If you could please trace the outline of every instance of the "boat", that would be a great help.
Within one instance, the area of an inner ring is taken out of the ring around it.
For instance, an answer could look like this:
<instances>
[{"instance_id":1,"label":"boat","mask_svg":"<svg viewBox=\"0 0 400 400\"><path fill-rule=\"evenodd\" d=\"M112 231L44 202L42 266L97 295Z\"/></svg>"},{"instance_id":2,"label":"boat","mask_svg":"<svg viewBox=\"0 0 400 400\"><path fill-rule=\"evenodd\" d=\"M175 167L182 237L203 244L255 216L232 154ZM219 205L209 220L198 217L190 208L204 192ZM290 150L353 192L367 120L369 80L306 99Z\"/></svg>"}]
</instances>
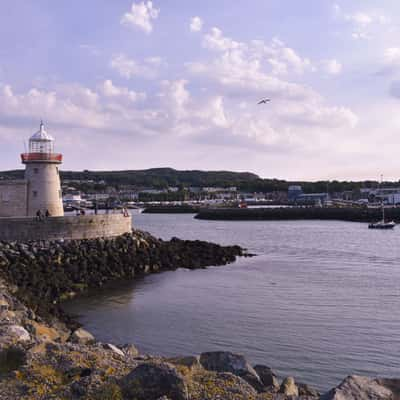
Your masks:
<instances>
[{"instance_id":1,"label":"boat","mask_svg":"<svg viewBox=\"0 0 400 400\"><path fill-rule=\"evenodd\" d=\"M369 229L385 229L383 230L393 229L395 226L396 225L394 221L386 222L385 221L385 209L384 204L382 199L381 205L382 213L382 220L375 223L370 223L368 226ZM381 178L381 184L382 182L382 176Z\"/></svg>"},{"instance_id":2,"label":"boat","mask_svg":"<svg viewBox=\"0 0 400 400\"><path fill-rule=\"evenodd\" d=\"M396 225L394 221L388 222L386 222L383 220L375 223L370 223L368 226L369 229L393 229L395 226Z\"/></svg>"}]
</instances>

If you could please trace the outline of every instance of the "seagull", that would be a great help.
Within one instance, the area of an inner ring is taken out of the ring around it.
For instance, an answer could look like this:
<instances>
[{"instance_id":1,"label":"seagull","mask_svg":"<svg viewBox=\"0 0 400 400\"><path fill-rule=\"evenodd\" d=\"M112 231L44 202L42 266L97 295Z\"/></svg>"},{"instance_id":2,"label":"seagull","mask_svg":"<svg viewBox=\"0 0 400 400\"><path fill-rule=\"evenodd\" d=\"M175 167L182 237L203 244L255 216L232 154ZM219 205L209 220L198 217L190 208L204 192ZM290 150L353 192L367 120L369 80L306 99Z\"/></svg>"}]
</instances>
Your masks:
<instances>
[{"instance_id":1,"label":"seagull","mask_svg":"<svg viewBox=\"0 0 400 400\"><path fill-rule=\"evenodd\" d=\"M256 104L266 104L266 103L271 101L271 99L267 98L261 100Z\"/></svg>"}]
</instances>

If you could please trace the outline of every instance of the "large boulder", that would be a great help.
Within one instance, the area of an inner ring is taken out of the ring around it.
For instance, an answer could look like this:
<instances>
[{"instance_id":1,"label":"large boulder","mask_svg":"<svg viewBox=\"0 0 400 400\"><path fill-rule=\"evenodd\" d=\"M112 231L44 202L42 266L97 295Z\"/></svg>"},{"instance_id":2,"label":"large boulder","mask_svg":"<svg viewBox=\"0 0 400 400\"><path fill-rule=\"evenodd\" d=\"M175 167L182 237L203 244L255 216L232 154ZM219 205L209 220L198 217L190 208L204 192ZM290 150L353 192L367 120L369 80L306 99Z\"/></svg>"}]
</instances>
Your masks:
<instances>
[{"instance_id":1,"label":"large boulder","mask_svg":"<svg viewBox=\"0 0 400 400\"><path fill-rule=\"evenodd\" d=\"M54 328L48 326L44 324L39 323L35 321L30 321L30 326L32 331L37 339L38 339L45 342L52 341L56 341L61 339L61 336L59 332Z\"/></svg>"},{"instance_id":2,"label":"large boulder","mask_svg":"<svg viewBox=\"0 0 400 400\"><path fill-rule=\"evenodd\" d=\"M70 340L74 343L83 344L87 344L94 343L95 339L93 335L89 332L83 329L84 328L79 328L73 332L70 338Z\"/></svg>"},{"instance_id":3,"label":"large boulder","mask_svg":"<svg viewBox=\"0 0 400 400\"><path fill-rule=\"evenodd\" d=\"M299 396L303 396L310 397L318 398L320 397L320 393L315 389L306 384L302 383L297 383L298 390L299 392Z\"/></svg>"},{"instance_id":4,"label":"large boulder","mask_svg":"<svg viewBox=\"0 0 400 400\"><path fill-rule=\"evenodd\" d=\"M314 398L318 398L320 397L320 393L315 389L306 384L302 383L297 383L298 390L299 392L299 396L302 396Z\"/></svg>"},{"instance_id":5,"label":"large boulder","mask_svg":"<svg viewBox=\"0 0 400 400\"><path fill-rule=\"evenodd\" d=\"M200 364L207 370L218 372L229 372L242 378L255 388L258 391L264 391L264 386L255 370L247 361L244 356L229 352L217 351L215 352L208 352L200 354Z\"/></svg>"},{"instance_id":6,"label":"large boulder","mask_svg":"<svg viewBox=\"0 0 400 400\"><path fill-rule=\"evenodd\" d=\"M26 353L25 349L18 347L11 347L0 349L0 375L5 374L18 369L23 366L26 362L27 356L26 358Z\"/></svg>"},{"instance_id":7,"label":"large boulder","mask_svg":"<svg viewBox=\"0 0 400 400\"><path fill-rule=\"evenodd\" d=\"M188 400L188 390L184 379L174 366L168 363L158 363L150 362L141 364L130 372L121 382L123 393L126 399L145 400L156 400L165 395L172 400Z\"/></svg>"},{"instance_id":8,"label":"large boulder","mask_svg":"<svg viewBox=\"0 0 400 400\"><path fill-rule=\"evenodd\" d=\"M350 376L345 378L339 386L333 389L321 397L322 400L392 400L400 398L400 379L377 379L361 376Z\"/></svg>"},{"instance_id":9,"label":"large boulder","mask_svg":"<svg viewBox=\"0 0 400 400\"><path fill-rule=\"evenodd\" d=\"M278 390L280 386L276 375L272 370L272 369L264 365L255 365L254 368L264 386L270 389L271 390Z\"/></svg>"},{"instance_id":10,"label":"large boulder","mask_svg":"<svg viewBox=\"0 0 400 400\"><path fill-rule=\"evenodd\" d=\"M283 381L280 387L279 392L287 396L295 396L295 397L299 396L299 391L297 386L293 377L288 377L283 380Z\"/></svg>"},{"instance_id":11,"label":"large boulder","mask_svg":"<svg viewBox=\"0 0 400 400\"><path fill-rule=\"evenodd\" d=\"M28 342L32 339L28 331L23 327L19 325L12 325L8 326L8 335L15 341L13 342L24 343Z\"/></svg>"},{"instance_id":12,"label":"large boulder","mask_svg":"<svg viewBox=\"0 0 400 400\"><path fill-rule=\"evenodd\" d=\"M218 400L254 400L258 394L255 389L243 379L231 373L217 373L209 371L204 371L204 372L196 375L190 386L190 395L192 400L203 400L207 399Z\"/></svg>"},{"instance_id":13,"label":"large boulder","mask_svg":"<svg viewBox=\"0 0 400 400\"><path fill-rule=\"evenodd\" d=\"M193 372L197 370L202 369L202 367L199 361L199 357L197 356L184 356L180 357L175 357L167 359L167 361L173 364L178 366L178 370L179 368L180 367L184 367L189 372Z\"/></svg>"},{"instance_id":14,"label":"large boulder","mask_svg":"<svg viewBox=\"0 0 400 400\"><path fill-rule=\"evenodd\" d=\"M132 344L126 344L121 347L121 348L126 355L130 357L137 357L139 356L139 352L137 348Z\"/></svg>"}]
</instances>

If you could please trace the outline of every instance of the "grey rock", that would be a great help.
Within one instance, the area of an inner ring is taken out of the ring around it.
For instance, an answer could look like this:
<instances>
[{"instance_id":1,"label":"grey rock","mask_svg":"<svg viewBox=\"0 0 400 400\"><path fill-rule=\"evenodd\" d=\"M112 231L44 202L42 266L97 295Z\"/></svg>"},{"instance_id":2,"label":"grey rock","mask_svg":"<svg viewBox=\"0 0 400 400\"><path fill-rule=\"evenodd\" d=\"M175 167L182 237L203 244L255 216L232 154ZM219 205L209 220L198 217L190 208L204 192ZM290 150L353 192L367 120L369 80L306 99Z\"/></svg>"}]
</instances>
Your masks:
<instances>
[{"instance_id":1,"label":"grey rock","mask_svg":"<svg viewBox=\"0 0 400 400\"><path fill-rule=\"evenodd\" d=\"M19 325L12 325L8 327L8 335L10 335L15 341L20 342L28 342L31 340L31 336L27 330L23 327Z\"/></svg>"},{"instance_id":2,"label":"grey rock","mask_svg":"<svg viewBox=\"0 0 400 400\"><path fill-rule=\"evenodd\" d=\"M163 396L176 400L188 400L188 390L184 379L180 373L170 363L158 363L150 362L141 364L130 372L121 382L123 393L126 398L138 400L156 400Z\"/></svg>"},{"instance_id":3,"label":"grey rock","mask_svg":"<svg viewBox=\"0 0 400 400\"><path fill-rule=\"evenodd\" d=\"M8 310L10 306L8 302L4 296L0 296L0 311L6 311Z\"/></svg>"},{"instance_id":4,"label":"grey rock","mask_svg":"<svg viewBox=\"0 0 400 400\"><path fill-rule=\"evenodd\" d=\"M299 396L304 396L318 398L320 397L320 393L316 390L308 385L303 383L297 383L297 385L299 392Z\"/></svg>"},{"instance_id":5,"label":"grey rock","mask_svg":"<svg viewBox=\"0 0 400 400\"><path fill-rule=\"evenodd\" d=\"M243 379L231 373L217 373L215 376L213 381L211 381L212 386L219 389L219 393L214 397L204 396L204 399L226 400L239 399L255 399L257 393L255 389L248 383ZM210 377L208 377L207 382L205 386L205 394L208 390L207 388L210 382Z\"/></svg>"},{"instance_id":6,"label":"grey rock","mask_svg":"<svg viewBox=\"0 0 400 400\"><path fill-rule=\"evenodd\" d=\"M137 348L132 344L126 344L121 347L121 348L125 354L131 357L137 357L139 356L139 352Z\"/></svg>"},{"instance_id":7,"label":"grey rock","mask_svg":"<svg viewBox=\"0 0 400 400\"><path fill-rule=\"evenodd\" d=\"M10 347L8 348L3 348L0 352L0 375L6 373L13 371L18 369L26 363L26 352L24 349L17 347Z\"/></svg>"},{"instance_id":8,"label":"grey rock","mask_svg":"<svg viewBox=\"0 0 400 400\"><path fill-rule=\"evenodd\" d=\"M207 370L219 372L229 372L242 378L255 388L258 391L264 391L264 386L255 370L247 361L244 356L228 352L218 351L216 352L208 352L200 354L200 364Z\"/></svg>"},{"instance_id":9,"label":"grey rock","mask_svg":"<svg viewBox=\"0 0 400 400\"><path fill-rule=\"evenodd\" d=\"M350 376L345 378L340 385L322 396L320 400L392 400L400 398L400 379L377 379L361 376Z\"/></svg>"},{"instance_id":10,"label":"grey rock","mask_svg":"<svg viewBox=\"0 0 400 400\"><path fill-rule=\"evenodd\" d=\"M280 387L279 392L287 396L299 396L299 391L297 386L293 377L288 377L283 380L283 381Z\"/></svg>"},{"instance_id":11,"label":"grey rock","mask_svg":"<svg viewBox=\"0 0 400 400\"><path fill-rule=\"evenodd\" d=\"M94 336L89 332L83 329L84 328L79 328L72 333L70 337L70 340L75 343L86 344L93 343L95 340Z\"/></svg>"},{"instance_id":12,"label":"grey rock","mask_svg":"<svg viewBox=\"0 0 400 400\"><path fill-rule=\"evenodd\" d=\"M199 356L185 356L181 357L176 357L168 359L167 361L175 365L181 365L186 367L191 371L198 369L202 367L199 360Z\"/></svg>"},{"instance_id":13,"label":"grey rock","mask_svg":"<svg viewBox=\"0 0 400 400\"><path fill-rule=\"evenodd\" d=\"M255 365L254 368L260 378L260 379L264 386L269 388L273 390L278 390L280 386L277 378L275 373L272 370L272 369L264 365Z\"/></svg>"},{"instance_id":14,"label":"grey rock","mask_svg":"<svg viewBox=\"0 0 400 400\"><path fill-rule=\"evenodd\" d=\"M117 354L122 357L126 356L125 355L125 353L120 349L114 345L107 343L109 344L104 344L104 348L112 351L116 354Z\"/></svg>"},{"instance_id":15,"label":"grey rock","mask_svg":"<svg viewBox=\"0 0 400 400\"><path fill-rule=\"evenodd\" d=\"M87 389L85 385L78 381L76 381L71 384L71 392L74 396L78 397L82 397L86 395L87 391Z\"/></svg>"}]
</instances>

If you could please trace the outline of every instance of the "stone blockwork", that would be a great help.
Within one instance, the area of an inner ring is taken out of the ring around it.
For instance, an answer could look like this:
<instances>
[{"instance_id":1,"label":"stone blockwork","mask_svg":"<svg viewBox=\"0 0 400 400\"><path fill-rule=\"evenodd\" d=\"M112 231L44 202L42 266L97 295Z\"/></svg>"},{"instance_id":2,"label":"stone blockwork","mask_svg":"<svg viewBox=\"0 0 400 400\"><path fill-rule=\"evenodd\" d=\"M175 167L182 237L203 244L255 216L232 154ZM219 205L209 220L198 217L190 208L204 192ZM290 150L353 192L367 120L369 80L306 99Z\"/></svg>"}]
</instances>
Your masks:
<instances>
[{"instance_id":1,"label":"stone blockwork","mask_svg":"<svg viewBox=\"0 0 400 400\"><path fill-rule=\"evenodd\" d=\"M27 201L27 216L35 216L37 211L40 210L44 215L47 209L52 216L64 216L61 187L58 166L58 164L49 161L45 162L26 162L25 178L28 182Z\"/></svg>"},{"instance_id":2,"label":"stone blockwork","mask_svg":"<svg viewBox=\"0 0 400 400\"><path fill-rule=\"evenodd\" d=\"M130 216L125 216L122 214L103 214L99 215L87 215L77 216L51 217L40 220L31 217L11 218L0 218L0 240L5 241L21 241L44 240L71 239L88 239L100 237L114 237L131 231L132 227L132 221Z\"/></svg>"},{"instance_id":3,"label":"stone blockwork","mask_svg":"<svg viewBox=\"0 0 400 400\"><path fill-rule=\"evenodd\" d=\"M27 215L27 180L5 180L0 182L0 217L10 217L14 216L18 217Z\"/></svg>"}]
</instances>

